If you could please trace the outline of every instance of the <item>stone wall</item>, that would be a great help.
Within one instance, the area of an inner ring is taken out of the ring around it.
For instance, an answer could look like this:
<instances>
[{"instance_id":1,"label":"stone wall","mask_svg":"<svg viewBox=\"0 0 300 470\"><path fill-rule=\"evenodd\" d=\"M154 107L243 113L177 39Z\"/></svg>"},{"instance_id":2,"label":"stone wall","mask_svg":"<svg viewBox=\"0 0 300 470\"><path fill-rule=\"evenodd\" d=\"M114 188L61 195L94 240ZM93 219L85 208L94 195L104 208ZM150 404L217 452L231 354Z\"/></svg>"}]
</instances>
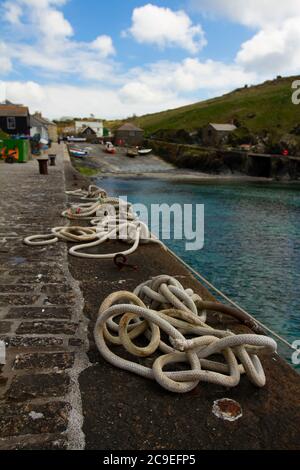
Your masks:
<instances>
[{"instance_id":1,"label":"stone wall","mask_svg":"<svg viewBox=\"0 0 300 470\"><path fill-rule=\"evenodd\" d=\"M152 139L145 142L145 146L153 149L153 152L168 162L173 164L179 168L189 169L212 174L223 174L221 175L239 174L256 177L273 178L277 180L296 180L300 179L300 160L277 156L269 158L264 156L248 156L248 154L240 151L229 151L218 149L205 148L197 146L177 144Z\"/></svg>"}]
</instances>

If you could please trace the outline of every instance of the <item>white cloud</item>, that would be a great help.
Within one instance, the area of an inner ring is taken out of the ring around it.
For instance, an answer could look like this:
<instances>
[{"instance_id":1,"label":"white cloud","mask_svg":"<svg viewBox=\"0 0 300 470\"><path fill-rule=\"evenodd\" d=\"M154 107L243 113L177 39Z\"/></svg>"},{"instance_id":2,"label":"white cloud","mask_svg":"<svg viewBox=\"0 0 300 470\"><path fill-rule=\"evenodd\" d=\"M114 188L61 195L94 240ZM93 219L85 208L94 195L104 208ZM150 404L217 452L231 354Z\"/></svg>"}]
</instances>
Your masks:
<instances>
[{"instance_id":1,"label":"white cloud","mask_svg":"<svg viewBox=\"0 0 300 470\"><path fill-rule=\"evenodd\" d=\"M80 42L73 39L74 32L73 27L58 8L65 4L67 0L12 0L4 4L4 14L8 15L11 23L22 31L26 31L26 39L16 42L8 37L6 46L10 51L11 58L24 66L36 68L47 74L55 73L61 75L67 74L86 79L98 80L100 81L107 77L112 71L112 65L108 60L109 56L115 55L115 51L112 39L106 35L100 35L92 42ZM21 7L22 15L17 14Z\"/></svg>"},{"instance_id":2,"label":"white cloud","mask_svg":"<svg viewBox=\"0 0 300 470\"><path fill-rule=\"evenodd\" d=\"M115 55L116 52L114 47L113 42L111 37L106 35L101 35L96 38L91 44L91 48L98 52L99 52L100 56L105 58L112 55Z\"/></svg>"},{"instance_id":3,"label":"white cloud","mask_svg":"<svg viewBox=\"0 0 300 470\"><path fill-rule=\"evenodd\" d=\"M280 27L267 27L258 32L253 38L243 44L237 56L237 63L247 70L256 70L262 73L277 74L293 74L299 73L300 55L300 15L298 17L284 21Z\"/></svg>"},{"instance_id":4,"label":"white cloud","mask_svg":"<svg viewBox=\"0 0 300 470\"><path fill-rule=\"evenodd\" d=\"M63 13L59 11L49 8L37 8L32 14L33 20L34 18L34 23L46 39L57 38L66 38L72 36L74 32L72 27L70 23L64 17Z\"/></svg>"},{"instance_id":5,"label":"white cloud","mask_svg":"<svg viewBox=\"0 0 300 470\"><path fill-rule=\"evenodd\" d=\"M248 0L244 1L240 0L190 0L191 6L203 13L211 13L217 16L224 16L235 22L253 27L263 27L273 25L280 25L285 19L292 18L299 15L300 4L300 0L286 0L282 1L278 0Z\"/></svg>"},{"instance_id":6,"label":"white cloud","mask_svg":"<svg viewBox=\"0 0 300 470\"><path fill-rule=\"evenodd\" d=\"M201 50L206 44L206 39L201 25L194 25L188 15L183 11L173 11L169 8L159 7L152 4L147 5L133 9L132 25L126 33L132 35L138 43L154 44L162 48L169 46L176 46L185 49L194 54Z\"/></svg>"},{"instance_id":7,"label":"white cloud","mask_svg":"<svg viewBox=\"0 0 300 470\"><path fill-rule=\"evenodd\" d=\"M219 90L229 91L236 87L255 82L257 79L256 73L246 73L239 65L227 65L223 63L210 60L202 62L195 58L187 58L181 62L175 63L166 61L153 64L146 68L139 68L132 70L126 79L126 82L120 91L120 95L126 102L131 103L141 102L146 106L150 103L159 103L163 102L165 97L168 100L187 95L196 97L197 95L204 96L209 92L215 92Z\"/></svg>"},{"instance_id":8,"label":"white cloud","mask_svg":"<svg viewBox=\"0 0 300 470\"><path fill-rule=\"evenodd\" d=\"M220 62L208 61L202 62L194 58L189 58L177 63L165 61L152 64L147 67L139 67L131 70L126 74L121 74L119 78L120 82L116 87L110 82L103 86L75 86L58 83L47 85L43 85L33 82L6 82L7 88L7 97L13 101L27 103L31 110L41 109L43 113L51 118L59 117L63 115L86 116L92 113L100 117L109 118L126 117L134 113L140 115L181 106L208 96L216 96L220 90L227 91L255 80L257 75L251 73L247 74L237 65L226 65Z\"/></svg>"},{"instance_id":9,"label":"white cloud","mask_svg":"<svg viewBox=\"0 0 300 470\"><path fill-rule=\"evenodd\" d=\"M212 13L217 16L224 16L234 22L254 28L258 30L252 38L241 45L240 49L237 55L235 63L246 72L255 72L262 77L267 77L271 78L278 74L290 74L299 73L300 55L300 0L286 0L282 1L270 0L248 0L244 2L240 0L190 0L193 7L198 9L201 13Z\"/></svg>"},{"instance_id":10,"label":"white cloud","mask_svg":"<svg viewBox=\"0 0 300 470\"><path fill-rule=\"evenodd\" d=\"M4 43L0 41L0 76L3 75L4 75L11 71L12 67L11 59L10 58L9 51L5 43Z\"/></svg>"},{"instance_id":11,"label":"white cloud","mask_svg":"<svg viewBox=\"0 0 300 470\"><path fill-rule=\"evenodd\" d=\"M144 103L137 102L130 104L124 101L120 95L114 90L104 87L84 87L61 84L45 85L40 85L34 82L6 82L6 98L16 102L25 103L29 106L31 111L37 110L42 110L45 115L50 118L59 118L66 115L75 116L88 116L92 113L96 116L110 118L128 117L134 113L143 114L146 110L153 112L186 104L186 101L175 97L169 101L165 99L159 103L150 104L145 108Z\"/></svg>"},{"instance_id":12,"label":"white cloud","mask_svg":"<svg viewBox=\"0 0 300 470\"><path fill-rule=\"evenodd\" d=\"M20 5L9 1L5 2L3 7L4 9L4 14L3 12L4 19L13 25L17 25L20 24L20 20L22 15L22 9Z\"/></svg>"}]
</instances>

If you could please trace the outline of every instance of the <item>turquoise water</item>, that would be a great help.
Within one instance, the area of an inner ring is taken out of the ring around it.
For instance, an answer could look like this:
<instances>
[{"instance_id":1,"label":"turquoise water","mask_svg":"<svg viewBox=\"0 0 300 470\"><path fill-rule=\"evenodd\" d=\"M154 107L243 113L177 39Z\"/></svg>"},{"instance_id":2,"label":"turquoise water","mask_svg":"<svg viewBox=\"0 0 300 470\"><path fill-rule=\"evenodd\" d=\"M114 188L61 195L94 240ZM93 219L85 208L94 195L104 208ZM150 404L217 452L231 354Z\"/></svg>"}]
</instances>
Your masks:
<instances>
[{"instance_id":1,"label":"turquoise water","mask_svg":"<svg viewBox=\"0 0 300 470\"><path fill-rule=\"evenodd\" d=\"M255 317L284 337L291 343L300 338L300 184L266 183L221 183L209 182L193 184L158 180L106 179L100 182L111 194L127 196L129 201L135 203L142 203L146 205L166 203L171 205L175 203L186 204L205 204L205 244L203 250L196 252L186 252L184 241L173 240L166 242L175 252L216 286L247 310ZM286 350L282 352L289 361L292 354Z\"/></svg>"}]
</instances>

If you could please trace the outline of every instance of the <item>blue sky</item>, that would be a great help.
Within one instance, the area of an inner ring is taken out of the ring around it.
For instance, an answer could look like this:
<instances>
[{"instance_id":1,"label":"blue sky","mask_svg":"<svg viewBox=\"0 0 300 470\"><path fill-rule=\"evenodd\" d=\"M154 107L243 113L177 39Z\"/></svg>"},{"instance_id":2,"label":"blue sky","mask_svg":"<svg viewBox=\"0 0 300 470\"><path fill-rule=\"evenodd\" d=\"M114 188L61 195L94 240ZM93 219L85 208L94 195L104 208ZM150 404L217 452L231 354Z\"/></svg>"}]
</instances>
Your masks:
<instances>
[{"instance_id":1,"label":"blue sky","mask_svg":"<svg viewBox=\"0 0 300 470\"><path fill-rule=\"evenodd\" d=\"M222 94L246 83L255 83L280 75L299 74L300 55L295 45L300 43L300 0L288 0L280 3L276 0L248 0L244 2L237 0L154 0L150 2L139 0L111 0L107 2L96 0L0 0L0 13L4 21L0 33L0 92L10 99L28 104L32 110L38 109L51 118L69 115L88 115L92 113L102 118L114 118L157 111L171 108Z\"/></svg>"}]
</instances>

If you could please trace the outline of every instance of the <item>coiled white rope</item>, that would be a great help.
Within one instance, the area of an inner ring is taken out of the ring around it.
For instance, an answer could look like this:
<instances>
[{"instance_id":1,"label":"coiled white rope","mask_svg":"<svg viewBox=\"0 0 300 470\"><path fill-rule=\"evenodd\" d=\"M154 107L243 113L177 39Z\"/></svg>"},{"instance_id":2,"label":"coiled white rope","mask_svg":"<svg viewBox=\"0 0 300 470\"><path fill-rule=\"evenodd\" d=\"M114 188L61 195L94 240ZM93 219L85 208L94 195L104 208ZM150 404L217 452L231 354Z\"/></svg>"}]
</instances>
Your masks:
<instances>
[{"instance_id":1,"label":"coiled white rope","mask_svg":"<svg viewBox=\"0 0 300 470\"><path fill-rule=\"evenodd\" d=\"M94 331L97 346L101 354L108 362L117 367L156 381L165 389L172 392L183 393L191 391L202 381L233 388L239 384L241 374L246 374L251 382L258 387L263 387L266 382L265 373L257 354L264 350L274 354L277 347L276 342L269 337L251 334L236 335L229 331L213 329L206 322L206 313L198 309L197 305L201 305L202 299L190 289L185 289L176 279L164 275L155 278L137 287L134 292L119 292L111 294L101 305ZM126 351L139 358L153 357L152 367L125 359L115 353L108 347L108 343L123 346ZM165 372L163 367L183 362L190 363L191 371ZM140 342L145 335L149 342L148 346L136 345L133 340L139 338ZM221 355L226 362L218 362L210 356ZM159 350L163 353L157 357Z\"/></svg>"},{"instance_id":2,"label":"coiled white rope","mask_svg":"<svg viewBox=\"0 0 300 470\"><path fill-rule=\"evenodd\" d=\"M112 210L115 213L120 211L130 211L131 205L126 203L118 198L106 197L104 198L100 198L94 203L87 203L77 204L72 206L68 209L62 212L61 216L73 220L90 220L103 214L106 215L112 214Z\"/></svg>"},{"instance_id":3,"label":"coiled white rope","mask_svg":"<svg viewBox=\"0 0 300 470\"><path fill-rule=\"evenodd\" d=\"M75 246L69 249L69 254L80 258L99 259L113 259L118 255L128 256L136 251L140 244L155 243L162 245L165 250L165 246L154 235L150 233L148 226L135 218L134 213L124 215L120 214L116 216L107 216L96 219L97 225L90 227L74 227L70 226L56 227L52 229L50 234L34 235L24 238L24 244L31 246L44 246L56 243L60 240L66 242L81 243ZM120 252L108 253L101 254L97 253L88 253L82 250L98 247L108 240L119 240L128 244L132 245L130 248Z\"/></svg>"},{"instance_id":4,"label":"coiled white rope","mask_svg":"<svg viewBox=\"0 0 300 470\"><path fill-rule=\"evenodd\" d=\"M64 192L69 196L77 197L81 199L82 200L88 200L92 202L96 202L99 198L99 197L103 198L107 197L107 193L104 189L99 187L95 185L90 185L87 190L82 189L78 189L73 191L68 191Z\"/></svg>"},{"instance_id":5,"label":"coiled white rope","mask_svg":"<svg viewBox=\"0 0 300 470\"><path fill-rule=\"evenodd\" d=\"M77 257L93 259L113 259L116 255L120 254L127 256L135 252L140 244L151 243L149 242L157 243L164 246L158 239L151 234L147 225L138 220L129 221L125 219L121 219L117 217L107 217L96 226L97 240L77 246L73 246L69 251L70 254ZM108 240L119 240L133 245L130 248L122 252L103 254L86 253L82 251L88 248L95 248L107 241Z\"/></svg>"},{"instance_id":6,"label":"coiled white rope","mask_svg":"<svg viewBox=\"0 0 300 470\"><path fill-rule=\"evenodd\" d=\"M24 243L29 246L39 246L48 245L56 243L60 240L67 242L79 243L86 242L90 242L98 238L95 227L74 227L64 226L62 227L56 227L52 228L50 234L40 235L33 235L28 237L24 239Z\"/></svg>"}]
</instances>

